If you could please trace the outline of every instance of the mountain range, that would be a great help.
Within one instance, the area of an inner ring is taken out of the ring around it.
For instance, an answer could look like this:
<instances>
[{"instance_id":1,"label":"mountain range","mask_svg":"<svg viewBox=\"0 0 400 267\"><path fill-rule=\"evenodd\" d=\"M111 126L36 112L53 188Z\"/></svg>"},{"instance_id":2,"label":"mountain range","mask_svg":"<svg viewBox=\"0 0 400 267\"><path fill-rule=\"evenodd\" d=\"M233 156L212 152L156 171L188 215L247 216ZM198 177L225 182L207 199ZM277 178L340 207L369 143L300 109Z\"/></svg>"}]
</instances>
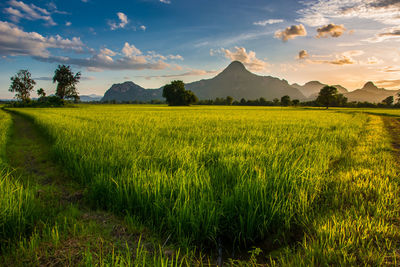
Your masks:
<instances>
[{"instance_id":1,"label":"mountain range","mask_svg":"<svg viewBox=\"0 0 400 267\"><path fill-rule=\"evenodd\" d=\"M233 61L229 66L212 79L207 79L185 84L186 89L194 92L199 99L203 100L208 99L223 98L230 96L237 100L243 98L253 100L262 97L269 101L287 95L294 99L298 99L302 101L311 100L315 100L320 90L326 85L317 81L312 81L303 85L295 84L291 85L285 80L270 76L259 76L248 71L242 63L238 61ZM157 89L146 89L130 81L113 85L105 93L102 101L115 101L119 102L128 101L140 101L163 100L162 93L162 87ZM371 82L367 82L363 88L350 92L342 86L338 85L334 85L338 90L338 92L343 94L347 97L349 101L365 101L377 103L381 101L388 96L398 94L400 90L389 90L377 87Z\"/></svg>"}]
</instances>

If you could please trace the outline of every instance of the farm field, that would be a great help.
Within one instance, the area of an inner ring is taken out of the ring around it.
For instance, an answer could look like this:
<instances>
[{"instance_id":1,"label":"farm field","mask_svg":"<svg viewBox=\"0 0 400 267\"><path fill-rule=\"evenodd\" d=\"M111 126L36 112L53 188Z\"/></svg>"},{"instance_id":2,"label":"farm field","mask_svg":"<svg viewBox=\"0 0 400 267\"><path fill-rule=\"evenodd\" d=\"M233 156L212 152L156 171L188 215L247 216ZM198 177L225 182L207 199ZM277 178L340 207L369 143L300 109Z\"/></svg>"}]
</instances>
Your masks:
<instances>
[{"instance_id":1,"label":"farm field","mask_svg":"<svg viewBox=\"0 0 400 267\"><path fill-rule=\"evenodd\" d=\"M108 249L100 250L98 238L76 244L75 250L84 247L84 254L75 259L79 264L122 265L209 265L219 261L231 265L250 265L261 264L302 266L341 265L397 265L400 260L400 205L398 165L397 136L399 132L398 111L383 109L318 109L214 106L172 107L157 105L78 105L68 108L26 108L1 111L1 161L4 165L0 189L0 238L5 245L1 255L7 263L27 254L39 263L44 244L54 244L55 249L43 253L57 259L57 250L71 234L78 240L84 239L79 233L102 237ZM23 166L23 155L17 155L27 144L31 146L31 152L42 164L28 174L11 170L16 166ZM134 250L118 243L112 233L116 225L124 228L120 237L127 245L134 235ZM62 204L45 212L54 199ZM96 218L100 216L107 223L100 224ZM80 201L64 201L73 197ZM57 183L47 182L56 177ZM18 138L26 140L16 144ZM19 136L30 131L31 135Z\"/></svg>"}]
</instances>

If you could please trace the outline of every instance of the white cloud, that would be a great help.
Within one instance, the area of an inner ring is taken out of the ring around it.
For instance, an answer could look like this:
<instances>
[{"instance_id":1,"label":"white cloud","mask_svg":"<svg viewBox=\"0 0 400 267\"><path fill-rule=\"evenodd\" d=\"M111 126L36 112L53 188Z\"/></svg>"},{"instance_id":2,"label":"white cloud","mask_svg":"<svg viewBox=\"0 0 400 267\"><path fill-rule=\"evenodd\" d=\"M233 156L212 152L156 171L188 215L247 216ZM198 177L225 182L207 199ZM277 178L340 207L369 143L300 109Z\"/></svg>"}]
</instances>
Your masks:
<instances>
[{"instance_id":1,"label":"white cloud","mask_svg":"<svg viewBox=\"0 0 400 267\"><path fill-rule=\"evenodd\" d=\"M146 69L155 70L159 70L167 68L174 70L178 70L182 68L176 64L171 65L165 61L172 59L184 59L179 55L171 55L165 56L157 54L156 52L144 54L137 48L133 44L125 43L122 49L122 54L107 48L103 48L98 51L94 49L86 47L79 38L74 37L71 39L63 38L59 35L46 37L36 32L26 32L14 24L0 21L0 56L6 57L19 56L31 56L32 58L42 62L68 64L86 68L90 71L117 70L142 70ZM69 50L81 53L88 50L92 55L88 57L83 57L55 56L50 53L49 49L62 49Z\"/></svg>"},{"instance_id":2,"label":"white cloud","mask_svg":"<svg viewBox=\"0 0 400 267\"><path fill-rule=\"evenodd\" d=\"M139 49L134 46L133 44L131 45L127 42L126 41L122 50L122 53L127 57L129 57L135 55L141 55L142 53Z\"/></svg>"},{"instance_id":3,"label":"white cloud","mask_svg":"<svg viewBox=\"0 0 400 267\"><path fill-rule=\"evenodd\" d=\"M301 24L297 25L293 25L285 29L276 31L275 34L275 38L280 39L285 42L291 39L294 39L299 36L306 36L307 34L305 27Z\"/></svg>"},{"instance_id":4,"label":"white cloud","mask_svg":"<svg viewBox=\"0 0 400 267\"><path fill-rule=\"evenodd\" d=\"M184 58L180 55L168 55L167 58L174 60L184 60Z\"/></svg>"},{"instance_id":5,"label":"white cloud","mask_svg":"<svg viewBox=\"0 0 400 267\"><path fill-rule=\"evenodd\" d=\"M28 55L42 57L48 57L50 54L48 50L50 48L70 49L76 51L83 51L84 46L80 39L81 38L74 37L70 39L63 38L59 35L47 37L35 32L26 32L15 25L7 22L0 21L0 55L8 56Z\"/></svg>"},{"instance_id":6,"label":"white cloud","mask_svg":"<svg viewBox=\"0 0 400 267\"><path fill-rule=\"evenodd\" d=\"M145 25L141 25L140 28L141 29L144 31L145 31L147 27Z\"/></svg>"},{"instance_id":7,"label":"white cloud","mask_svg":"<svg viewBox=\"0 0 400 267\"><path fill-rule=\"evenodd\" d=\"M281 23L285 21L282 19L267 19L269 20L258 21L253 23L253 25L264 26L274 24Z\"/></svg>"},{"instance_id":8,"label":"white cloud","mask_svg":"<svg viewBox=\"0 0 400 267\"><path fill-rule=\"evenodd\" d=\"M167 4L171 4L171 1L169 0L160 0L161 3Z\"/></svg>"},{"instance_id":9,"label":"white cloud","mask_svg":"<svg viewBox=\"0 0 400 267\"><path fill-rule=\"evenodd\" d=\"M212 50L209 52L213 54L218 53L223 53L225 57L231 60L232 61L239 61L243 63L249 70L261 72L262 71L267 71L270 64L256 57L256 52L252 51L247 52L245 48L243 47L234 47L234 49L232 50L222 48L219 50Z\"/></svg>"},{"instance_id":10,"label":"white cloud","mask_svg":"<svg viewBox=\"0 0 400 267\"><path fill-rule=\"evenodd\" d=\"M387 24L400 24L400 5L398 0L316 0L312 1L302 1L301 3L306 6L297 12L301 17L298 21L310 26L320 26L329 23L331 19L344 18L355 18L368 19Z\"/></svg>"},{"instance_id":11,"label":"white cloud","mask_svg":"<svg viewBox=\"0 0 400 267\"><path fill-rule=\"evenodd\" d=\"M101 54L102 54L113 57L113 55L114 57L117 53L107 48L102 48L104 49L100 49Z\"/></svg>"},{"instance_id":12,"label":"white cloud","mask_svg":"<svg viewBox=\"0 0 400 267\"><path fill-rule=\"evenodd\" d=\"M119 23L114 22L116 21L111 21L110 20L109 25L112 31L113 30L120 28L125 28L125 27L129 22L128 18L124 13L120 12L118 12L117 15L120 21Z\"/></svg>"},{"instance_id":13,"label":"white cloud","mask_svg":"<svg viewBox=\"0 0 400 267\"><path fill-rule=\"evenodd\" d=\"M65 26L71 26L73 24L71 22L67 21L65 24Z\"/></svg>"},{"instance_id":14,"label":"white cloud","mask_svg":"<svg viewBox=\"0 0 400 267\"><path fill-rule=\"evenodd\" d=\"M21 1L12 0L7 3L11 6L9 7L4 9L4 12L10 15L11 20L15 22L19 22L21 19L25 19L33 21L36 20L44 20L47 24L52 26L57 25L52 18L50 12L43 8L41 8L33 4L28 5Z\"/></svg>"}]
</instances>

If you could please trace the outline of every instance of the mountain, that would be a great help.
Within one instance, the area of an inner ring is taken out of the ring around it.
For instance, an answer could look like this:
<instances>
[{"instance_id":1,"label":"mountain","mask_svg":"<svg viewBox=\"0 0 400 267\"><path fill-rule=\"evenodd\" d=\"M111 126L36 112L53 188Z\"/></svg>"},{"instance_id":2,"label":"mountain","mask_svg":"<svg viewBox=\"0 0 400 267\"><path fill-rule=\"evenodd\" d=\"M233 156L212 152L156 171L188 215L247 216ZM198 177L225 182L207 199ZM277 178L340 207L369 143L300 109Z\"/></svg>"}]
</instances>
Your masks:
<instances>
[{"instance_id":1,"label":"mountain","mask_svg":"<svg viewBox=\"0 0 400 267\"><path fill-rule=\"evenodd\" d=\"M372 82L367 82L363 87L363 88L355 90L351 92L346 93L345 95L348 99L349 102L354 101L358 101L363 102L365 101L374 103L378 103L380 102L389 96L394 96L400 92L400 90L388 90L383 88L379 88Z\"/></svg>"},{"instance_id":2,"label":"mountain","mask_svg":"<svg viewBox=\"0 0 400 267\"><path fill-rule=\"evenodd\" d=\"M234 61L224 70L214 78L202 80L185 84L186 89L194 92L199 99L214 99L218 97L223 98L230 96L237 100L242 98L254 100L263 97L267 100L272 100L275 98L279 98L285 95L289 95L293 99L298 99L302 100L306 97L296 88L290 86L286 80L282 80L271 76L259 76L248 71L242 63ZM138 85L132 82L125 82L121 84L114 84L105 94L102 101L106 101L115 100L119 102L124 101L131 101L135 100L142 101L148 101L154 99L162 99L162 88L158 89L145 89Z\"/></svg>"},{"instance_id":3,"label":"mountain","mask_svg":"<svg viewBox=\"0 0 400 267\"><path fill-rule=\"evenodd\" d=\"M111 88L107 90L103 97L100 101L112 101L114 100L118 102L129 101L143 101L158 100L162 100L162 89L146 89L130 81L118 84L113 84Z\"/></svg>"},{"instance_id":4,"label":"mountain","mask_svg":"<svg viewBox=\"0 0 400 267\"><path fill-rule=\"evenodd\" d=\"M297 88L301 92L307 97L311 99L315 99L320 91L326 84L322 84L321 82L317 81L310 81L302 86L297 84L293 84L290 86ZM337 88L339 93L343 94L348 93L348 90L342 86L340 85L332 85Z\"/></svg>"},{"instance_id":5,"label":"mountain","mask_svg":"<svg viewBox=\"0 0 400 267\"><path fill-rule=\"evenodd\" d=\"M192 83L186 84L186 88L194 92L199 99L214 99L218 97L223 98L230 96L237 100L242 98L249 99L256 99L263 97L268 100L272 100L275 98L280 98L285 95L289 95L293 99L305 99L305 96L297 89L289 85L287 81L269 76L259 76L248 71L242 63L238 61L233 61L228 67L215 77L211 79L198 81Z\"/></svg>"},{"instance_id":6,"label":"mountain","mask_svg":"<svg viewBox=\"0 0 400 267\"><path fill-rule=\"evenodd\" d=\"M100 101L102 98L103 97L98 95L92 94L90 95L80 95L80 100L83 102L87 102Z\"/></svg>"}]
</instances>

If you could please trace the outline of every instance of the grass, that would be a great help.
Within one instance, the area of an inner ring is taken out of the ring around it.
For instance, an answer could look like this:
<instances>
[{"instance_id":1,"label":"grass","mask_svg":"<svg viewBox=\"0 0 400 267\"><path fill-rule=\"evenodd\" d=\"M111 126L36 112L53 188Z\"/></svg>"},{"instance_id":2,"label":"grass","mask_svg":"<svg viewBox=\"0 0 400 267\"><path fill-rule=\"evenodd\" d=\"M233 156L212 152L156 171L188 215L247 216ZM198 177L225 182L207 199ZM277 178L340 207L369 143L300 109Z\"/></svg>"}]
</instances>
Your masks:
<instances>
[{"instance_id":1,"label":"grass","mask_svg":"<svg viewBox=\"0 0 400 267\"><path fill-rule=\"evenodd\" d=\"M56 156L60 165L67 171L64 181L73 176L77 183L68 187L71 193L79 189L92 210L102 209L101 221L108 221L105 228L91 213L78 202L52 212L49 220L31 235L20 239L5 257L6 262L25 257L29 263L43 264L43 257L47 263L57 261L66 265L142 266L207 265L211 259L202 257L201 252L217 257L216 248L222 248L226 262L240 266L253 266L259 263L282 266L363 265L398 265L400 258L400 206L398 166L393 144L396 127L386 128L387 120L395 120L396 112L389 110L334 109L330 110L252 107L183 107L116 105L80 105L74 108L50 109L14 109L19 113L33 121L51 142L48 153ZM114 235L113 225L123 225L123 236L129 233L130 237L119 243L120 235ZM166 243L178 246L182 250L163 247ZM142 239L144 229L153 236ZM385 123L380 116L387 113L393 117L385 117ZM47 201L55 201L50 193ZM60 190L49 188L48 192ZM116 216L106 212L111 210Z\"/></svg>"},{"instance_id":2,"label":"grass","mask_svg":"<svg viewBox=\"0 0 400 267\"><path fill-rule=\"evenodd\" d=\"M52 156L51 148L48 142L35 128L32 123L21 117L0 111L9 124L1 133L7 136L7 146L3 146L3 154L8 158L2 163L12 172L2 177L0 187L0 232L1 236L0 265L15 266L139 266L147 265L152 266L176 266L185 262L187 266L192 265L194 257L189 262L186 255L181 255L179 249L175 249L149 232L132 217L118 217L106 212L88 208L82 196L83 187L72 180L65 172L62 166L56 164L51 160Z\"/></svg>"},{"instance_id":3,"label":"grass","mask_svg":"<svg viewBox=\"0 0 400 267\"><path fill-rule=\"evenodd\" d=\"M35 209L34 196L32 192L22 185L19 179L14 179L12 176L12 171L7 164L6 155L6 144L8 140L12 123L10 115L0 110L0 250L7 244L9 240L25 234L27 232L32 228L32 222L35 216Z\"/></svg>"}]
</instances>

